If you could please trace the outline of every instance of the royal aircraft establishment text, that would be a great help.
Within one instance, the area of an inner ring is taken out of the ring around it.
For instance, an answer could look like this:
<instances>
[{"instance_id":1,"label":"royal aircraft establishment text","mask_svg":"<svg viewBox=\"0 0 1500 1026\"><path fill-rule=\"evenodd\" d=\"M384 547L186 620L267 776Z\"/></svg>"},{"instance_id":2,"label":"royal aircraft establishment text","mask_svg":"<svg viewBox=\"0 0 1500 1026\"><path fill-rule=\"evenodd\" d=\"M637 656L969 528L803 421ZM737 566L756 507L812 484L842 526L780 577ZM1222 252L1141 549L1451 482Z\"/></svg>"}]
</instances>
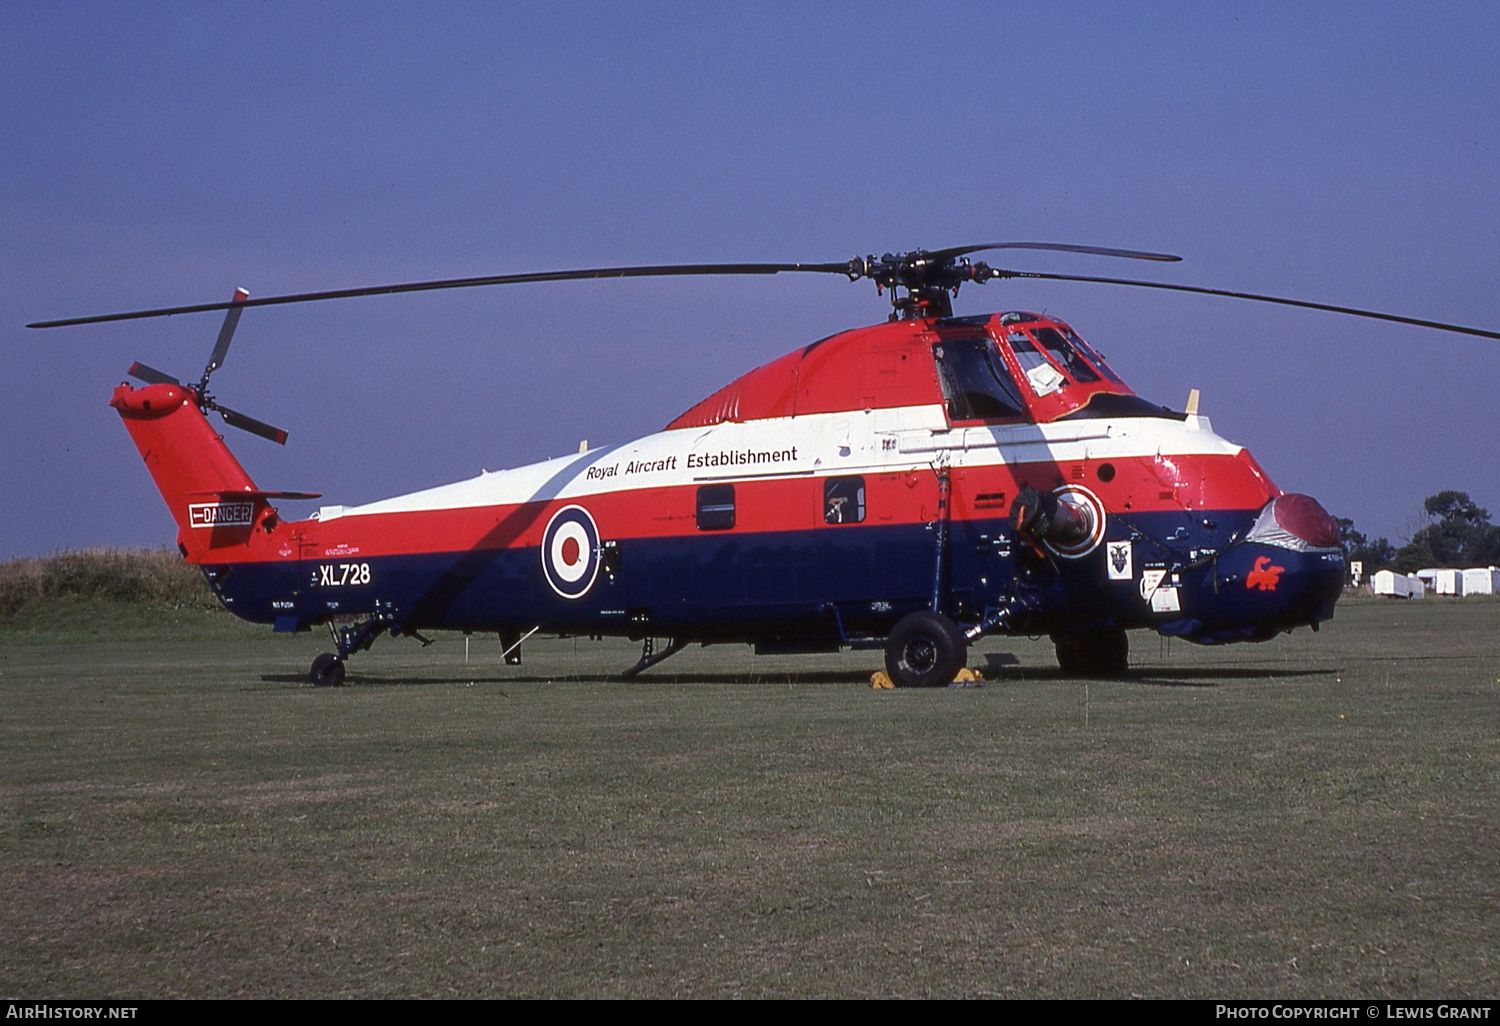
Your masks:
<instances>
[{"instance_id":1,"label":"royal aircraft establishment text","mask_svg":"<svg viewBox=\"0 0 1500 1026\"><path fill-rule=\"evenodd\" d=\"M788 449L776 450L723 450L718 452L701 454L693 453L687 454L687 469L736 466L745 466L796 461L798 449L794 446ZM677 455L665 458L654 460L632 460L627 462L622 470L618 463L602 467L590 467L586 472L587 480L600 480L622 475L677 470Z\"/></svg>"}]
</instances>

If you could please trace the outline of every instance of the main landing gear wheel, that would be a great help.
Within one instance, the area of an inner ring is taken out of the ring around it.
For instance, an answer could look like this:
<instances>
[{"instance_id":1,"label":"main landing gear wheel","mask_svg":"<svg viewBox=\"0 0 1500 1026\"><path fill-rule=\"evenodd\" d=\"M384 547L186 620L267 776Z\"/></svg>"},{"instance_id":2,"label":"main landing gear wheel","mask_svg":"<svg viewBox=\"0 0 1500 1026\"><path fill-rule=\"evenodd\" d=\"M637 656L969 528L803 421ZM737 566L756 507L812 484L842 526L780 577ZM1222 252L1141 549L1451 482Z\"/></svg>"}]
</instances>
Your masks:
<instances>
[{"instance_id":1,"label":"main landing gear wheel","mask_svg":"<svg viewBox=\"0 0 1500 1026\"><path fill-rule=\"evenodd\" d=\"M1078 632L1053 635L1058 664L1064 673L1095 677L1119 677L1128 672L1128 637L1123 629Z\"/></svg>"},{"instance_id":2,"label":"main landing gear wheel","mask_svg":"<svg viewBox=\"0 0 1500 1026\"><path fill-rule=\"evenodd\" d=\"M951 683L966 663L967 640L958 626L944 615L923 611L909 614L898 622L888 639L885 651L886 672L897 687L942 687Z\"/></svg>"},{"instance_id":3,"label":"main landing gear wheel","mask_svg":"<svg viewBox=\"0 0 1500 1026\"><path fill-rule=\"evenodd\" d=\"M343 660L337 655L330 653L324 653L315 658L311 666L310 677L313 684L319 687L337 687L342 685L345 675L345 666Z\"/></svg>"}]
</instances>

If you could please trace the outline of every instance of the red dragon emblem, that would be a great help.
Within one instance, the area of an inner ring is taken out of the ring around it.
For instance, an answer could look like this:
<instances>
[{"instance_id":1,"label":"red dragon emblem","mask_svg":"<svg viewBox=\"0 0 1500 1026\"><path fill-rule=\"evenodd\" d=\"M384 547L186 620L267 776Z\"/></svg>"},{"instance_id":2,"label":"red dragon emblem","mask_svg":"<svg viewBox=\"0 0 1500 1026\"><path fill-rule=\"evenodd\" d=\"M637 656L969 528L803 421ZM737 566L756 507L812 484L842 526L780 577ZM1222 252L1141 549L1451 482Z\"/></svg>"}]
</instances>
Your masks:
<instances>
[{"instance_id":1,"label":"red dragon emblem","mask_svg":"<svg viewBox=\"0 0 1500 1026\"><path fill-rule=\"evenodd\" d=\"M1284 572L1285 568L1281 566L1271 564L1270 557L1263 556L1257 558L1254 567L1247 576L1246 583L1247 589L1258 589L1262 591L1275 591L1278 583L1280 574Z\"/></svg>"}]
</instances>

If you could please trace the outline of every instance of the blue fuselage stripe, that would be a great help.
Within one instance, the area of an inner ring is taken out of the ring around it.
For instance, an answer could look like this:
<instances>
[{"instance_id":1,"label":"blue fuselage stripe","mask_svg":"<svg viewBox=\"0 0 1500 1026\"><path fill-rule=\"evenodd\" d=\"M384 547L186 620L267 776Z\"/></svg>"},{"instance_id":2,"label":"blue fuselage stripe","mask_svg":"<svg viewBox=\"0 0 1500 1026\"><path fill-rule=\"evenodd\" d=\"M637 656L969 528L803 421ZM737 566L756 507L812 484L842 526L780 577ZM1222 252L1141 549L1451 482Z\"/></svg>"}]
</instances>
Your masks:
<instances>
[{"instance_id":1,"label":"blue fuselage stripe","mask_svg":"<svg viewBox=\"0 0 1500 1026\"><path fill-rule=\"evenodd\" d=\"M704 640L755 640L768 638L882 636L902 614L931 605L937 534L934 524L890 525L867 522L772 533L709 531L668 538L607 539L596 581L582 596L570 600L548 585L538 547L372 557L326 558L208 568L216 590L234 613L252 621L306 624L381 611L403 629L497 630L541 626L545 631L575 634L680 636ZM1178 511L1110 517L1105 542L1130 543L1130 578L1110 580L1104 544L1081 558L1039 557L1015 536L1006 518L954 521L948 526L945 611L961 620L975 620L1020 588L1040 598L1028 631L1063 630L1080 625L1150 627L1199 640L1239 640L1235 632L1277 628L1327 618L1344 566L1335 553L1305 553L1235 542L1255 517L1253 511ZM1140 583L1143 572L1161 571L1163 586L1176 588L1175 608L1153 608ZM1271 590L1246 583L1259 558L1269 552L1278 571Z\"/></svg>"}]
</instances>

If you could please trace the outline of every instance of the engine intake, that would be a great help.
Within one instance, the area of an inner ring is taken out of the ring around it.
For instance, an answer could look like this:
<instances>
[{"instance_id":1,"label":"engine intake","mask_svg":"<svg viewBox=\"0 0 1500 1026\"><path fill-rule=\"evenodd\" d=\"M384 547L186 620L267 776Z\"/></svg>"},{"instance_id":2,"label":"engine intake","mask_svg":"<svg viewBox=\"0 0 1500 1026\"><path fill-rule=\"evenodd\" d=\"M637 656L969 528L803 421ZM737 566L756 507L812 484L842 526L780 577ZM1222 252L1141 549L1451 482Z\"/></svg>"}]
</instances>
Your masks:
<instances>
[{"instance_id":1,"label":"engine intake","mask_svg":"<svg viewBox=\"0 0 1500 1026\"><path fill-rule=\"evenodd\" d=\"M1062 555L1075 556L1090 550L1098 543L1100 518L1094 507L1081 496L1067 495L1046 492L1027 486L1019 491L1011 507L1010 517L1016 534L1039 551L1045 545Z\"/></svg>"}]
</instances>

